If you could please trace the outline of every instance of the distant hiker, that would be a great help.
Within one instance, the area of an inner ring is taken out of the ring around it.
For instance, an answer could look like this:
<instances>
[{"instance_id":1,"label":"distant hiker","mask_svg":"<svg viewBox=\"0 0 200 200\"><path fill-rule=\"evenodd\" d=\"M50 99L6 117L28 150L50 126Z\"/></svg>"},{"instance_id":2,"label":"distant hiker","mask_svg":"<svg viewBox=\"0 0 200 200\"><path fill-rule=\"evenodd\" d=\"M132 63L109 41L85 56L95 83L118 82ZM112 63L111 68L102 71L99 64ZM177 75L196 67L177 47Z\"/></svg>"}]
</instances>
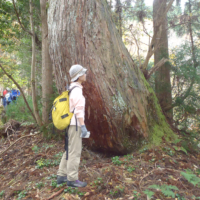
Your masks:
<instances>
[{"instance_id":1,"label":"distant hiker","mask_svg":"<svg viewBox=\"0 0 200 200\"><path fill-rule=\"evenodd\" d=\"M3 92L3 106L6 107L6 100L5 95L6 95L8 91L7 92L7 87Z\"/></svg>"},{"instance_id":2,"label":"distant hiker","mask_svg":"<svg viewBox=\"0 0 200 200\"><path fill-rule=\"evenodd\" d=\"M12 89L11 93L12 95L13 100L14 102L17 98L17 93L18 93L16 89Z\"/></svg>"},{"instance_id":3,"label":"distant hiker","mask_svg":"<svg viewBox=\"0 0 200 200\"><path fill-rule=\"evenodd\" d=\"M17 90L17 97L20 96L20 92L21 91Z\"/></svg>"},{"instance_id":4,"label":"distant hiker","mask_svg":"<svg viewBox=\"0 0 200 200\"><path fill-rule=\"evenodd\" d=\"M13 100L11 92L9 88L7 88L7 92L5 96L6 100L6 105L9 105L12 101Z\"/></svg>"},{"instance_id":5,"label":"distant hiker","mask_svg":"<svg viewBox=\"0 0 200 200\"><path fill-rule=\"evenodd\" d=\"M70 68L69 72L71 79L71 83L69 89L75 86L76 86L72 91L70 94L69 99L70 112L74 112L68 131L68 160L66 160L66 150L62 157L57 174L57 184L61 184L67 182L67 185L73 187L85 187L88 183L79 181L78 176L78 171L80 160L82 148L82 138L85 138L87 134L87 130L84 122L85 110L85 99L82 93L82 87L83 89L82 83L86 81L86 73L87 69L83 68L81 65L74 65Z\"/></svg>"}]
</instances>

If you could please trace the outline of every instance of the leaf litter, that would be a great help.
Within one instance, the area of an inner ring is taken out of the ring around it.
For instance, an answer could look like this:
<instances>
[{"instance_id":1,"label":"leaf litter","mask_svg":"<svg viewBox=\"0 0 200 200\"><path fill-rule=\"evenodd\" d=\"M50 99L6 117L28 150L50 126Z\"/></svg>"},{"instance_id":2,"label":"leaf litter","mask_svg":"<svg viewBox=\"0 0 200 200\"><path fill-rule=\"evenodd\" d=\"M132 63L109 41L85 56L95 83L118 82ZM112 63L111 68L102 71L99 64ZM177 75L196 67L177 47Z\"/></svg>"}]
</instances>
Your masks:
<instances>
[{"instance_id":1,"label":"leaf litter","mask_svg":"<svg viewBox=\"0 0 200 200\"><path fill-rule=\"evenodd\" d=\"M8 200L11 199L41 199L45 200L50 199L64 200L87 199L101 200L122 199L135 199L139 200L152 199L175 199L179 200L190 199L200 199L200 153L191 154L180 150L181 148L175 148L171 145L159 147L155 147L150 149L146 148L128 155L122 156L110 156L103 154L92 152L84 146L83 148L79 170L79 179L89 184L84 188L71 188L64 184L58 186L56 182L56 174L63 151L64 144L62 140L58 141L54 140L46 140L39 134L24 138L13 144L18 138L32 134L38 131L32 124L25 126L20 126L19 130L15 131L13 136L9 132L9 138L1 138L0 143L0 174L1 178L0 187L0 198ZM14 145L6 151L5 150L12 144Z\"/></svg>"}]
</instances>

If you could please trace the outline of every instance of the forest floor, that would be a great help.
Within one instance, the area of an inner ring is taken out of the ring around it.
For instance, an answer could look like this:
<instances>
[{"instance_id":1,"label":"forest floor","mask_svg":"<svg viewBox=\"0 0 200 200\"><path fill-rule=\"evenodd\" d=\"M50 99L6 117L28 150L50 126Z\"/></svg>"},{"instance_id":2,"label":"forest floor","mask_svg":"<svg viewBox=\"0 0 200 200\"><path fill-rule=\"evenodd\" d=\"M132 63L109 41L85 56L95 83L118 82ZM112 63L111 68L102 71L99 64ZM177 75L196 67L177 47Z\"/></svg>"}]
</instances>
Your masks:
<instances>
[{"instance_id":1,"label":"forest floor","mask_svg":"<svg viewBox=\"0 0 200 200\"><path fill-rule=\"evenodd\" d=\"M42 199L46 200L53 199L57 200L90 199L98 200L99 199L105 200L112 199L126 199L145 200L151 199L155 200L172 199L182 200L187 199L200 199L200 154L190 154L183 148L179 147L179 144L167 145L163 143L161 147L144 148L139 151L133 153L125 156L115 156L109 157L103 154L94 153L83 146L83 148L79 172L79 179L88 183L87 187L77 189L68 187L64 184L57 187L56 180L56 174L63 151L62 150L64 145L63 141L50 140L48 141L43 138L41 134L37 134L36 130L32 124L28 126L21 126L9 137L2 137L0 141L0 199L12 200L15 199ZM16 141L18 141L7 150L8 147ZM6 129L15 130L11 126ZM37 135L30 135L35 133Z\"/></svg>"}]
</instances>

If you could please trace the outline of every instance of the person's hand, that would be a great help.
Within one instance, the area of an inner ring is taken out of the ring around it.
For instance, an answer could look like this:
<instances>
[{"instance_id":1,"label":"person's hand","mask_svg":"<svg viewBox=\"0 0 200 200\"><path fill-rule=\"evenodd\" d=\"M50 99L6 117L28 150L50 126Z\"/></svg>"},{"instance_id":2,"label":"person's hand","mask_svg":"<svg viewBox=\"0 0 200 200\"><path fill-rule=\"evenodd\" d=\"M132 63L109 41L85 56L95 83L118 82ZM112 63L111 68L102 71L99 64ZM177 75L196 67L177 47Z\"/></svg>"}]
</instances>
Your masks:
<instances>
[{"instance_id":1,"label":"person's hand","mask_svg":"<svg viewBox=\"0 0 200 200\"><path fill-rule=\"evenodd\" d=\"M85 138L85 136L86 136L88 131L87 130L85 125L81 125L81 136L79 137Z\"/></svg>"}]
</instances>

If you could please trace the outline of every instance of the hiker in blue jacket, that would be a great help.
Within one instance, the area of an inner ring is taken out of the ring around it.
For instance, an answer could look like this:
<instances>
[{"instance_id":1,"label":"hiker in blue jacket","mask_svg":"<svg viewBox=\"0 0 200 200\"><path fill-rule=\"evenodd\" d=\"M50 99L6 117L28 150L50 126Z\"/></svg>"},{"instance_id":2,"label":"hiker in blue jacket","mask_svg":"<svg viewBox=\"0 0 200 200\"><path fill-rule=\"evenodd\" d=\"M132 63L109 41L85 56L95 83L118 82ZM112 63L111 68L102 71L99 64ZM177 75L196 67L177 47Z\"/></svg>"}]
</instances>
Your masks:
<instances>
[{"instance_id":1,"label":"hiker in blue jacket","mask_svg":"<svg viewBox=\"0 0 200 200\"><path fill-rule=\"evenodd\" d=\"M12 89L11 95L12 94L13 101L15 101L17 98L18 93L16 89Z\"/></svg>"}]
</instances>

